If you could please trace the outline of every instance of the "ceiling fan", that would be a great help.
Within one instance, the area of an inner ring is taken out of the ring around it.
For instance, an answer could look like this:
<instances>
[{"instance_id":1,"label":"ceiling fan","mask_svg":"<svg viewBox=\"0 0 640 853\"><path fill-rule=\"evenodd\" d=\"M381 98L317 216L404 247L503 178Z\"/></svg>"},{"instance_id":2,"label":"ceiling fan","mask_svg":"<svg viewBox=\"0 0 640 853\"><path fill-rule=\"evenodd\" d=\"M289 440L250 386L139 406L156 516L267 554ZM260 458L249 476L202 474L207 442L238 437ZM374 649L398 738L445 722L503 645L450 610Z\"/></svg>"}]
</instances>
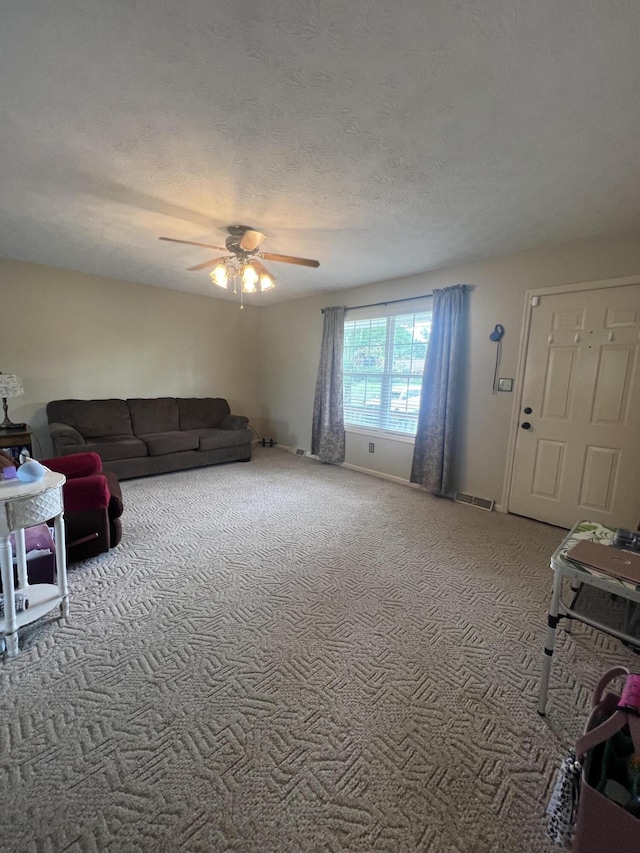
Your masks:
<instances>
[{"instance_id":1,"label":"ceiling fan","mask_svg":"<svg viewBox=\"0 0 640 853\"><path fill-rule=\"evenodd\" d=\"M320 266L317 260L257 251L265 237L263 233L244 225L232 225L227 228L229 236L225 239L225 248L209 244L166 237L158 238L161 240L214 249L230 254L189 267L188 271L198 271L210 267L214 268L210 274L212 281L226 290L229 280L233 281L234 293L237 293L237 280L241 281L240 295L242 308L242 294L255 292L259 289L263 292L273 288L275 279L262 264L260 259L316 268Z\"/></svg>"}]
</instances>

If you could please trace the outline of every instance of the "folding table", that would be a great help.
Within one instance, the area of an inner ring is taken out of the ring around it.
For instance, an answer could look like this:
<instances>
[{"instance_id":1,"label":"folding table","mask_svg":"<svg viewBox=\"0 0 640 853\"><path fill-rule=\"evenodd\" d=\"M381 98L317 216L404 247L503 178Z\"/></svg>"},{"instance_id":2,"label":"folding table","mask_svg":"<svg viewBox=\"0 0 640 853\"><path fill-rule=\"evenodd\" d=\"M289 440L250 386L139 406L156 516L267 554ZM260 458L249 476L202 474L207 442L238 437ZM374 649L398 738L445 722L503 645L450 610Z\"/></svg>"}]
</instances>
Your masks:
<instances>
[{"instance_id":1,"label":"folding table","mask_svg":"<svg viewBox=\"0 0 640 853\"><path fill-rule=\"evenodd\" d=\"M583 584L593 587L636 603L640 615L640 586L614 577L573 562L566 557L567 552L581 539L586 539L610 546L617 529L608 527L595 522L579 521L570 531L551 557L550 566L554 573L553 587L548 618L548 625L545 640L538 705L538 714L545 715L552 660L554 650L556 629L560 618L574 619L589 625L596 629L636 646L640 644L638 637L596 619L574 608L576 595ZM562 600L564 578L570 579L572 596L571 603L567 604Z\"/></svg>"}]
</instances>

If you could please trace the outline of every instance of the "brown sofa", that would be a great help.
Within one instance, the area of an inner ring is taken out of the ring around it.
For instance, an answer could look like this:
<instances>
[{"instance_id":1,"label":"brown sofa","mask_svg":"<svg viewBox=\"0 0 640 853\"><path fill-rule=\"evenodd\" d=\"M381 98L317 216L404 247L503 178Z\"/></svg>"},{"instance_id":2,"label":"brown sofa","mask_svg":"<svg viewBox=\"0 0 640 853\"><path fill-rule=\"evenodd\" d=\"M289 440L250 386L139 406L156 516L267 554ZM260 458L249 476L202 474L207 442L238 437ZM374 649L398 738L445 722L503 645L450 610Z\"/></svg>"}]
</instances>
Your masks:
<instances>
[{"instance_id":1,"label":"brown sofa","mask_svg":"<svg viewBox=\"0 0 640 853\"><path fill-rule=\"evenodd\" d=\"M102 459L105 469L113 471L120 480L231 461L250 461L252 433L246 417L231 414L227 401L221 398L177 398L165 397L97 400L58 400L47 403L47 413L54 449L59 456L86 451L97 452Z\"/></svg>"}]
</instances>

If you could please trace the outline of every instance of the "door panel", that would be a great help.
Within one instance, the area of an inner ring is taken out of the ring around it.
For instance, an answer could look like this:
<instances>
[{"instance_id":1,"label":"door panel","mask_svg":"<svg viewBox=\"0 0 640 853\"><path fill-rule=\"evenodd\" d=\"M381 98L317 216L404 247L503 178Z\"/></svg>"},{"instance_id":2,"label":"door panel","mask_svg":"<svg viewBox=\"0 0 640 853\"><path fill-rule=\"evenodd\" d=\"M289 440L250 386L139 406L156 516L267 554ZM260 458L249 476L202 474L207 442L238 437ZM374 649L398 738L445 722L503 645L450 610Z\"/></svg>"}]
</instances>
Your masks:
<instances>
[{"instance_id":1,"label":"door panel","mask_svg":"<svg viewBox=\"0 0 640 853\"><path fill-rule=\"evenodd\" d=\"M571 402L571 393L574 386L573 380L578 352L576 347L566 348L554 348L549 350L545 392L543 406L543 417L548 418L565 419L570 416Z\"/></svg>"},{"instance_id":2,"label":"door panel","mask_svg":"<svg viewBox=\"0 0 640 853\"><path fill-rule=\"evenodd\" d=\"M607 313L607 317L605 325L608 328L612 328L624 326L634 326L638 321L638 308L630 308L625 310L608 309Z\"/></svg>"},{"instance_id":3,"label":"door panel","mask_svg":"<svg viewBox=\"0 0 640 853\"><path fill-rule=\"evenodd\" d=\"M615 347L611 345L602 348L598 367L594 392L594 402L592 418L592 423L607 424L620 424L624 422L629 409L630 401L629 393L631 388L631 379L633 375L635 348L630 346Z\"/></svg>"},{"instance_id":4,"label":"door panel","mask_svg":"<svg viewBox=\"0 0 640 853\"><path fill-rule=\"evenodd\" d=\"M612 499L615 492L615 485L620 453L614 449L598 447L586 447L582 487L580 492L579 505L600 511L610 512Z\"/></svg>"},{"instance_id":5,"label":"door panel","mask_svg":"<svg viewBox=\"0 0 640 853\"><path fill-rule=\"evenodd\" d=\"M632 285L542 296L531 312L530 332L524 372L522 406L532 408L532 414L521 414L521 422L531 426L517 432L509 511L568 528L581 519L590 519L614 526L636 527L640 516L640 285Z\"/></svg>"},{"instance_id":6,"label":"door panel","mask_svg":"<svg viewBox=\"0 0 640 853\"><path fill-rule=\"evenodd\" d=\"M558 499L560 490L560 478L564 465L565 444L559 442L543 440L537 443L537 454L534 469L534 480L532 493L541 497Z\"/></svg>"}]
</instances>

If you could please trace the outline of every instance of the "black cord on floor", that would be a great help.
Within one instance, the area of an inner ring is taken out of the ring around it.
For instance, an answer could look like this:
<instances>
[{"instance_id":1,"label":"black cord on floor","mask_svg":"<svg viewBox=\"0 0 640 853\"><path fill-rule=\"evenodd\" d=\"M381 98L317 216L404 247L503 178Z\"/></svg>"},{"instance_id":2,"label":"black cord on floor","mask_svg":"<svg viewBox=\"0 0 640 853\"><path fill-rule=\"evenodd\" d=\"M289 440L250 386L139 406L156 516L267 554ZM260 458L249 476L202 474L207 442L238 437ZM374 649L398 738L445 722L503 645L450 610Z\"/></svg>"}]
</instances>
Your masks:
<instances>
[{"instance_id":1,"label":"black cord on floor","mask_svg":"<svg viewBox=\"0 0 640 853\"><path fill-rule=\"evenodd\" d=\"M251 442L252 446L252 449L254 449L262 443L262 439L250 422L249 421L248 426L254 434L256 438ZM254 443L255 440L255 445Z\"/></svg>"}]
</instances>

